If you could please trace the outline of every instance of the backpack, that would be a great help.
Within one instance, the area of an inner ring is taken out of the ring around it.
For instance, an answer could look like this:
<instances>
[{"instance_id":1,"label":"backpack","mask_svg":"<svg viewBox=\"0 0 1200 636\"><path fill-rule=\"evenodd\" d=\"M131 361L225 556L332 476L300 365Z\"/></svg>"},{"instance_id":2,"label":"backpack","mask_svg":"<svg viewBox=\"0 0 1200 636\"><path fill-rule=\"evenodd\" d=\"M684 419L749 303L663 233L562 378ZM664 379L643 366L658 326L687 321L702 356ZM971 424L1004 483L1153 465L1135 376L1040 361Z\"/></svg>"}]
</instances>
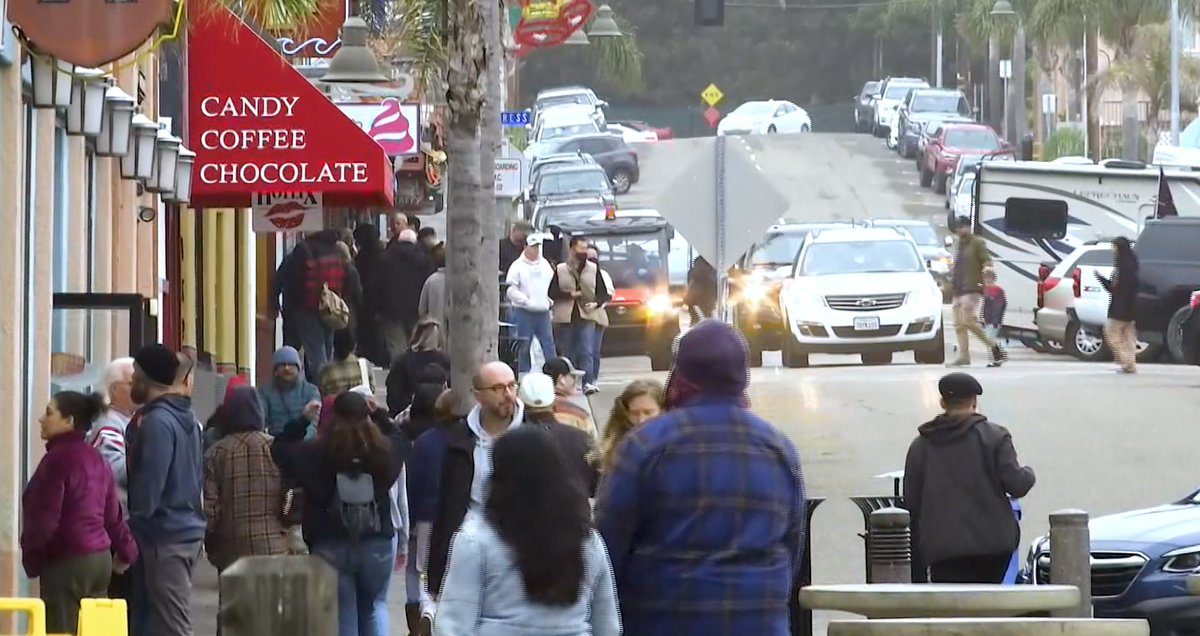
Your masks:
<instances>
[{"instance_id":1,"label":"backpack","mask_svg":"<svg viewBox=\"0 0 1200 636\"><path fill-rule=\"evenodd\" d=\"M356 541L368 535L381 533L382 529L382 521L379 508L376 502L374 483L371 475L361 470L356 459L356 466L353 472L339 472L336 476L336 486L331 514L340 521L351 541Z\"/></svg>"},{"instance_id":2,"label":"backpack","mask_svg":"<svg viewBox=\"0 0 1200 636\"><path fill-rule=\"evenodd\" d=\"M347 328L351 319L348 305L339 293L345 276L345 265L338 253L316 254L314 246L308 245L309 252L306 264L306 278L305 283L308 288L309 299L308 306L317 309L319 319L325 327L335 331Z\"/></svg>"}]
</instances>

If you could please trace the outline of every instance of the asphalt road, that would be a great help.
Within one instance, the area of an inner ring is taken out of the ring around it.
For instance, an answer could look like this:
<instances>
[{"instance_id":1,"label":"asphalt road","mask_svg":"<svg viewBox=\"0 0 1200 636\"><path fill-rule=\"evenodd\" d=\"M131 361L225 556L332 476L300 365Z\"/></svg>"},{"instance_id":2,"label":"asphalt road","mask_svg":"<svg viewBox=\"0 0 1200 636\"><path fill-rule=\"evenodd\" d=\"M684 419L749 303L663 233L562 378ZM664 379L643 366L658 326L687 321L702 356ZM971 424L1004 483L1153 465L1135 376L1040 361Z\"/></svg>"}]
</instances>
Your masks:
<instances>
[{"instance_id":1,"label":"asphalt road","mask_svg":"<svg viewBox=\"0 0 1200 636\"><path fill-rule=\"evenodd\" d=\"M1021 460L1036 469L1039 483L1023 502L1022 550L1034 536L1047 532L1047 516L1056 509L1079 508L1097 515L1159 504L1182 496L1200 484L1193 470L1193 414L1200 409L1200 370L1192 366L1143 365L1138 376L1117 375L1109 364L1092 364L1015 349L1010 362L999 369L982 368L985 352L972 351L978 367L972 370L984 386L981 411L1011 430ZM892 483L873 476L903 468L905 451L918 426L939 412L936 382L947 370L939 366L915 365L908 355L898 355L893 365L866 368L851 356L813 356L811 369L781 369L777 353L766 353L764 367L751 372L751 408L793 438L802 459L809 495L827 498L815 514L811 530L816 583L863 582L862 517L848 497L891 494ZM918 187L911 161L901 159L869 135L813 135L797 144L794 152L772 148L760 153L767 165L791 165L801 174L820 175L820 183L794 186L790 193L826 192L812 201L814 214L829 215L841 210L878 217L903 215L930 220L940 229L946 216L939 197ZM603 423L620 388L632 379L650 377L665 381L665 373L651 373L647 358L604 358L599 393L590 400L598 422ZM215 633L216 574L206 565L198 570L194 597L198 635ZM403 635L403 578L396 578L392 590L392 635ZM654 198L653 182L645 178L621 205L627 208ZM819 634L837 614L822 612L815 616ZM653 174L654 151L643 153L644 176Z\"/></svg>"}]
</instances>

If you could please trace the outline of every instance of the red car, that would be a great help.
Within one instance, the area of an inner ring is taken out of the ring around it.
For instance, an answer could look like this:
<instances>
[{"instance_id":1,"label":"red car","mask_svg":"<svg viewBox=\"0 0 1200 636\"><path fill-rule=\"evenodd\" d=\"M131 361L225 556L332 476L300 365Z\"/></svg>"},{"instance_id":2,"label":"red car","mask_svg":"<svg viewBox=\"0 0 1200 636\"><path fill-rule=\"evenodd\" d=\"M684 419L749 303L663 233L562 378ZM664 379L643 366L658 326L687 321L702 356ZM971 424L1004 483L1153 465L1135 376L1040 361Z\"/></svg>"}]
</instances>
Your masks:
<instances>
[{"instance_id":1,"label":"red car","mask_svg":"<svg viewBox=\"0 0 1200 636\"><path fill-rule=\"evenodd\" d=\"M945 194L948 176L954 171L959 157L966 154L983 155L993 152L1011 149L1011 145L1001 139L991 127L983 124L946 124L928 140L923 151L920 166L920 182L922 187L933 186L938 194Z\"/></svg>"},{"instance_id":2,"label":"red car","mask_svg":"<svg viewBox=\"0 0 1200 636\"><path fill-rule=\"evenodd\" d=\"M645 122L641 121L632 121L624 120L622 121L615 121L612 123L620 124L641 132L653 132L657 134L659 140L667 140L673 138L673 129L666 127L658 127L652 126Z\"/></svg>"}]
</instances>

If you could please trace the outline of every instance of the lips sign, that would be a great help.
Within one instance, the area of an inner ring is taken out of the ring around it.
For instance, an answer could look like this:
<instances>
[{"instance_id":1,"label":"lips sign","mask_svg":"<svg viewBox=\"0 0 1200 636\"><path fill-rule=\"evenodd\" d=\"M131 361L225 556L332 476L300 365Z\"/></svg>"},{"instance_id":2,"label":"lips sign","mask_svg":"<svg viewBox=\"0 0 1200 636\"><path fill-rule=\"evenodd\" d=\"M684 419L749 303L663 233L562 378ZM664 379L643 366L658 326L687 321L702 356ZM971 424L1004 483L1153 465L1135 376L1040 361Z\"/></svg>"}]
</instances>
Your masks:
<instances>
[{"instance_id":1,"label":"lips sign","mask_svg":"<svg viewBox=\"0 0 1200 636\"><path fill-rule=\"evenodd\" d=\"M320 194L308 193L255 193L253 200L253 230L260 233L297 232L309 232L323 229L323 211Z\"/></svg>"},{"instance_id":2,"label":"lips sign","mask_svg":"<svg viewBox=\"0 0 1200 636\"><path fill-rule=\"evenodd\" d=\"M583 26L592 11L591 3L587 0L520 0L522 11L522 17L514 29L513 37L521 48L539 48L562 44L569 36Z\"/></svg>"}]
</instances>

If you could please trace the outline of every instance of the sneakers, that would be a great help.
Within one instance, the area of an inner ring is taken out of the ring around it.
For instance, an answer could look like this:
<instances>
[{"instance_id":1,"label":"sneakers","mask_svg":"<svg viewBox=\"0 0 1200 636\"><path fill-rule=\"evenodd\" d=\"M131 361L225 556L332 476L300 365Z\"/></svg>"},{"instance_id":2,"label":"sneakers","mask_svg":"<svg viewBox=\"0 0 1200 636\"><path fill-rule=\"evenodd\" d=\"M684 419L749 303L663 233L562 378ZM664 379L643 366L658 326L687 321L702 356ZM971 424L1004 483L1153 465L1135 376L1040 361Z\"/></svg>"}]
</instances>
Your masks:
<instances>
[{"instance_id":1,"label":"sneakers","mask_svg":"<svg viewBox=\"0 0 1200 636\"><path fill-rule=\"evenodd\" d=\"M992 355L992 359L988 366L993 368L998 367L1007 361L1008 357L1006 352L998 345L994 345L991 351Z\"/></svg>"},{"instance_id":2,"label":"sneakers","mask_svg":"<svg viewBox=\"0 0 1200 636\"><path fill-rule=\"evenodd\" d=\"M968 367L972 364L969 358L959 358L945 365L951 368Z\"/></svg>"},{"instance_id":3,"label":"sneakers","mask_svg":"<svg viewBox=\"0 0 1200 636\"><path fill-rule=\"evenodd\" d=\"M583 386L583 393L586 395L592 395L599 392L598 386L594 383L590 383Z\"/></svg>"}]
</instances>

